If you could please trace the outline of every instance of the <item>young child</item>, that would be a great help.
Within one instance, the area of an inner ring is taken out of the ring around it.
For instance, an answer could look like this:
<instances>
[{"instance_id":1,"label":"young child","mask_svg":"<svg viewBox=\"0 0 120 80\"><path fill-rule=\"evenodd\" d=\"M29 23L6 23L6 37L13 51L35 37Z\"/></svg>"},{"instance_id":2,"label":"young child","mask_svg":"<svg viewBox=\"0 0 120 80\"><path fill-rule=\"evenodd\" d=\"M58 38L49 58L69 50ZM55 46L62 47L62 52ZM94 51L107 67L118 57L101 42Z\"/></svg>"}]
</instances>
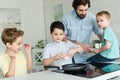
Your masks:
<instances>
[{"instance_id":1,"label":"young child","mask_svg":"<svg viewBox=\"0 0 120 80\"><path fill-rule=\"evenodd\" d=\"M44 66L52 65L57 66L59 66L61 69L61 66L65 64L69 64L72 63L72 55L77 52L81 52L83 51L82 47L79 46L74 44L69 41L61 41L65 38L64 29L64 24L63 26L62 22L58 21L56 21L52 23L50 27L51 37L52 35L53 42L47 44L45 48L44 47L43 55L42 60L43 58L42 62Z\"/></svg>"},{"instance_id":2,"label":"young child","mask_svg":"<svg viewBox=\"0 0 120 80\"><path fill-rule=\"evenodd\" d=\"M27 70L31 70L32 68L31 52L31 46L29 44L25 44L24 47L24 48L26 55L21 52L22 42L24 32L22 30L18 30L15 28L5 28L2 33L1 37L4 44L5 44L6 48L5 52L2 54L0 54L0 69L2 70L4 77L10 77L19 75L27 73Z\"/></svg>"},{"instance_id":3,"label":"young child","mask_svg":"<svg viewBox=\"0 0 120 80\"><path fill-rule=\"evenodd\" d=\"M102 47L94 50L93 52L97 55L95 55L93 56L88 59L88 61L99 62L105 62L112 61L120 57L119 52L119 48L118 41L114 33L109 25L110 25L110 16L109 12L105 11L100 11L102 12L98 12L96 16L98 27L99 25L99 28L103 29L102 43Z\"/></svg>"}]
</instances>

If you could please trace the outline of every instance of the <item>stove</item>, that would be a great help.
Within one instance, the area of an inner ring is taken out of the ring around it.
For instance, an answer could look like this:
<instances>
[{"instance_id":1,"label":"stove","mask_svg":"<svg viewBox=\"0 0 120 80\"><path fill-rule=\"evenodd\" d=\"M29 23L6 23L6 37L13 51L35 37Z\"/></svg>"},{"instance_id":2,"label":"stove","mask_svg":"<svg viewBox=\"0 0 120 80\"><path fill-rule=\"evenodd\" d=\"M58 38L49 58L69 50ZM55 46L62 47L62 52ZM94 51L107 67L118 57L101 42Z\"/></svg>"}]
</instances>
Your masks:
<instances>
[{"instance_id":1,"label":"stove","mask_svg":"<svg viewBox=\"0 0 120 80\"><path fill-rule=\"evenodd\" d=\"M93 64L93 62L89 64L86 64L86 68L83 70L79 71L76 73L67 73L63 70L62 69L56 70L51 70L54 72L65 74L72 75L80 77L88 78L90 80L102 80L111 79L119 76L120 74L120 64L114 63L100 63L94 62Z\"/></svg>"}]
</instances>

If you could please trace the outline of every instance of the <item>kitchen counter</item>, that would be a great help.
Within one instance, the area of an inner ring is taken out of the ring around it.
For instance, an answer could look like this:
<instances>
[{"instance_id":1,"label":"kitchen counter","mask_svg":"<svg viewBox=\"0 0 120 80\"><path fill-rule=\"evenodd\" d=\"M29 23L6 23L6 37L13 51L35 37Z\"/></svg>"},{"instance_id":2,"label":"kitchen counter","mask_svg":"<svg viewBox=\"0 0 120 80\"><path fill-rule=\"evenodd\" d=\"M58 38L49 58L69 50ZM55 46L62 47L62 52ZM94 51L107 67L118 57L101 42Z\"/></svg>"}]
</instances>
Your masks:
<instances>
[{"instance_id":1,"label":"kitchen counter","mask_svg":"<svg viewBox=\"0 0 120 80\"><path fill-rule=\"evenodd\" d=\"M0 79L3 80L78 80L83 79L81 80L86 80L88 79L84 79L76 76L73 76L65 74L56 73L48 70L49 71L45 71L33 73L27 74L20 76L8 78Z\"/></svg>"},{"instance_id":2,"label":"kitchen counter","mask_svg":"<svg viewBox=\"0 0 120 80\"><path fill-rule=\"evenodd\" d=\"M27 74L20 76L8 78L4 78L0 80L105 80L109 77L112 76L110 77L117 75L115 74L120 74L120 70L107 74L103 75L105 76L101 76L94 78L87 78L75 76L71 75L58 73L54 72L47 70L49 71L45 71L33 73ZM116 77L118 78L113 80L120 80L120 78Z\"/></svg>"}]
</instances>

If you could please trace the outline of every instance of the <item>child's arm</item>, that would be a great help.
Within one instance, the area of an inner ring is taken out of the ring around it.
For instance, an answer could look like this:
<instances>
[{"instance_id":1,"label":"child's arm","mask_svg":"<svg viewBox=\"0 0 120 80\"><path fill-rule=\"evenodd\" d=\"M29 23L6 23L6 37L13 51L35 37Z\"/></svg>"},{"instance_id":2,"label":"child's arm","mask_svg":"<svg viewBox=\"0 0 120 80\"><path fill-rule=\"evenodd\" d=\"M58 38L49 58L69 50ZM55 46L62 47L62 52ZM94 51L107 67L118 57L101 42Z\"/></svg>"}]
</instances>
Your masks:
<instances>
[{"instance_id":1,"label":"child's arm","mask_svg":"<svg viewBox=\"0 0 120 80\"><path fill-rule=\"evenodd\" d=\"M102 48L96 49L92 52L96 53L99 53L106 50L110 48L110 42L107 40L105 40L105 44Z\"/></svg>"},{"instance_id":2,"label":"child's arm","mask_svg":"<svg viewBox=\"0 0 120 80\"><path fill-rule=\"evenodd\" d=\"M31 46L29 44L25 44L24 47L27 58L27 69L28 71L32 69L32 64L31 51Z\"/></svg>"},{"instance_id":3,"label":"child's arm","mask_svg":"<svg viewBox=\"0 0 120 80\"><path fill-rule=\"evenodd\" d=\"M8 71L5 75L5 77L11 77L15 75L15 66L16 58L15 53L14 53L11 51L9 51L8 54L11 59L10 65Z\"/></svg>"},{"instance_id":4,"label":"child's arm","mask_svg":"<svg viewBox=\"0 0 120 80\"><path fill-rule=\"evenodd\" d=\"M60 59L64 59L65 58L65 54L63 53L58 53L58 54L50 58L43 59L43 61L42 62L44 66L48 66L49 65L54 61Z\"/></svg>"},{"instance_id":5,"label":"child's arm","mask_svg":"<svg viewBox=\"0 0 120 80\"><path fill-rule=\"evenodd\" d=\"M78 52L78 53L83 52L83 48L81 46L77 46L79 47L71 49L67 52L66 56L70 57L74 55L74 54Z\"/></svg>"}]
</instances>

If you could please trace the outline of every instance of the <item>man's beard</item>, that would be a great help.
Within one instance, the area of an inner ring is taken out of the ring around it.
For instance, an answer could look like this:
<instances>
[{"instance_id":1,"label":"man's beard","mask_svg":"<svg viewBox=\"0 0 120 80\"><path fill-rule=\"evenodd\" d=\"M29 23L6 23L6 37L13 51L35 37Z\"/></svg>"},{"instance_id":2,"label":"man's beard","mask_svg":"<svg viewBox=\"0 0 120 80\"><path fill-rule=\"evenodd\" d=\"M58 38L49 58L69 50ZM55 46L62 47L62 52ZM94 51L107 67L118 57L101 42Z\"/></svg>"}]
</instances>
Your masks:
<instances>
[{"instance_id":1,"label":"man's beard","mask_svg":"<svg viewBox=\"0 0 120 80\"><path fill-rule=\"evenodd\" d=\"M83 14L79 15L76 11L77 16L81 19L84 19L86 17L86 13L84 16Z\"/></svg>"}]
</instances>

